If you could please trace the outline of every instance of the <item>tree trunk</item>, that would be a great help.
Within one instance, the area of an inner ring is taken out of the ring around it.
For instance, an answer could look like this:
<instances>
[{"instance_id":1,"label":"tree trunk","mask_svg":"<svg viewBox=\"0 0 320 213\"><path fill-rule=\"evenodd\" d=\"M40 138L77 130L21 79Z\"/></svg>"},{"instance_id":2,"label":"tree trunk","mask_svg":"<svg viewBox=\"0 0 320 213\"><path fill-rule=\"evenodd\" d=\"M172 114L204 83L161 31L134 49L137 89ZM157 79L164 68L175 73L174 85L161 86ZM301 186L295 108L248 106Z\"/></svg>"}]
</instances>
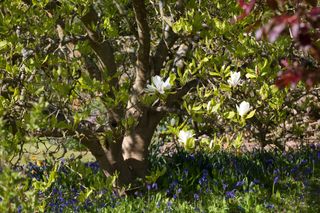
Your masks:
<instances>
[{"instance_id":1,"label":"tree trunk","mask_svg":"<svg viewBox=\"0 0 320 213\"><path fill-rule=\"evenodd\" d=\"M123 155L124 159L132 173L133 177L143 178L147 175L149 166L148 165L148 150L152 137L157 126L163 116L162 114L157 112L153 112L147 109L142 115L139 120L139 122L137 126L126 134L123 140L122 147Z\"/></svg>"},{"instance_id":2,"label":"tree trunk","mask_svg":"<svg viewBox=\"0 0 320 213\"><path fill-rule=\"evenodd\" d=\"M149 167L148 162L148 149L154 132L163 115L162 113L156 112L146 109L139 118L138 124L134 127L128 130L122 140L116 143L110 143L105 146L98 141L89 141L84 143L89 149L99 163L101 168L106 176L110 176L118 173L118 178L116 183L116 187L122 187L131 184L133 184L136 178L140 178L144 179L148 172Z\"/></svg>"}]
</instances>

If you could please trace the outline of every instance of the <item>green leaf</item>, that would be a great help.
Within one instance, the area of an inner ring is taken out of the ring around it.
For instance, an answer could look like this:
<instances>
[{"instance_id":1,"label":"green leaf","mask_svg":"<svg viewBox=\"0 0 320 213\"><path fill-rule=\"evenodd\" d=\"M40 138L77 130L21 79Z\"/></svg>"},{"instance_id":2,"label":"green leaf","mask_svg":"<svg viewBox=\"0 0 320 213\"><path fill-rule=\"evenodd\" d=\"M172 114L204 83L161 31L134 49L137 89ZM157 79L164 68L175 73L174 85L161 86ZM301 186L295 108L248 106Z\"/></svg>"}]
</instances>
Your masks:
<instances>
[{"instance_id":1,"label":"green leaf","mask_svg":"<svg viewBox=\"0 0 320 213\"><path fill-rule=\"evenodd\" d=\"M220 89L223 91L224 91L228 92L231 91L231 87L229 85L221 83L220 85Z\"/></svg>"},{"instance_id":2,"label":"green leaf","mask_svg":"<svg viewBox=\"0 0 320 213\"><path fill-rule=\"evenodd\" d=\"M214 113L218 111L220 109L221 103L217 103L219 104L214 105L212 108L211 112Z\"/></svg>"},{"instance_id":3,"label":"green leaf","mask_svg":"<svg viewBox=\"0 0 320 213\"><path fill-rule=\"evenodd\" d=\"M210 72L208 73L212 76L219 76L220 78L221 74L218 72Z\"/></svg>"},{"instance_id":4,"label":"green leaf","mask_svg":"<svg viewBox=\"0 0 320 213\"><path fill-rule=\"evenodd\" d=\"M252 110L246 117L246 119L252 118L255 114L255 111L257 110Z\"/></svg>"},{"instance_id":5,"label":"green leaf","mask_svg":"<svg viewBox=\"0 0 320 213\"><path fill-rule=\"evenodd\" d=\"M5 40L1 41L0 42L0 50L4 49L9 43Z\"/></svg>"},{"instance_id":6,"label":"green leaf","mask_svg":"<svg viewBox=\"0 0 320 213\"><path fill-rule=\"evenodd\" d=\"M186 142L185 147L187 151L192 151L195 147L195 142L194 138L189 138Z\"/></svg>"},{"instance_id":7,"label":"green leaf","mask_svg":"<svg viewBox=\"0 0 320 213\"><path fill-rule=\"evenodd\" d=\"M201 110L202 106L203 105L199 105L197 106L193 106L192 109L193 111L197 111Z\"/></svg>"},{"instance_id":8,"label":"green leaf","mask_svg":"<svg viewBox=\"0 0 320 213\"><path fill-rule=\"evenodd\" d=\"M235 116L235 112L233 111L229 111L231 112L228 112L226 117L229 119L231 119Z\"/></svg>"},{"instance_id":9,"label":"green leaf","mask_svg":"<svg viewBox=\"0 0 320 213\"><path fill-rule=\"evenodd\" d=\"M257 75L251 73L247 73L246 76L246 78L253 79L253 78L257 78Z\"/></svg>"}]
</instances>

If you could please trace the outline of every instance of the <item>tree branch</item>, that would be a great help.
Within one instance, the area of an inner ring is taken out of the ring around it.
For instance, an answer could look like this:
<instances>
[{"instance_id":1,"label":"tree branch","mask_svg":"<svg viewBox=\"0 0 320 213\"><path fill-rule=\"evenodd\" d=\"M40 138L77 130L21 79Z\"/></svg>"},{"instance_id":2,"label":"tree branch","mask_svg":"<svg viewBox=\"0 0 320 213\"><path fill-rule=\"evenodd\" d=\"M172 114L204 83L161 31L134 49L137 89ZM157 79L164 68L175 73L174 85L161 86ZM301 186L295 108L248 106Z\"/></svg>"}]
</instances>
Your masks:
<instances>
[{"instance_id":1,"label":"tree branch","mask_svg":"<svg viewBox=\"0 0 320 213\"><path fill-rule=\"evenodd\" d=\"M114 91L118 90L119 85L117 75L116 77L117 68L114 55L114 51L111 44L108 40L103 40L100 34L93 30L91 26L98 22L98 16L96 12L92 6L88 13L81 18L82 23L83 21L84 26L89 38L89 44L94 51L97 56L102 63L103 66L101 68L102 72L106 68L110 77L110 81L111 89L106 95L114 99L115 99ZM120 120L120 114L122 114L123 109L115 108L118 106L114 106L116 107L112 109L108 109L108 113L110 117L110 122L117 124Z\"/></svg>"},{"instance_id":2,"label":"tree branch","mask_svg":"<svg viewBox=\"0 0 320 213\"><path fill-rule=\"evenodd\" d=\"M133 86L136 93L139 94L142 92L146 84L147 79L149 78L150 72L150 61L149 63L150 55L150 31L149 26L147 20L147 14L146 7L144 1L145 0L133 0L133 5L136 22L138 31L138 42L139 44L137 56L137 63L136 76L134 86Z\"/></svg>"},{"instance_id":3,"label":"tree branch","mask_svg":"<svg viewBox=\"0 0 320 213\"><path fill-rule=\"evenodd\" d=\"M198 79L195 79L188 82L183 86L177 90L177 92L168 96L166 101L166 105L169 107L171 107L175 102L179 102L180 99L185 95L193 88L194 88L198 85L199 81Z\"/></svg>"},{"instance_id":4,"label":"tree branch","mask_svg":"<svg viewBox=\"0 0 320 213\"><path fill-rule=\"evenodd\" d=\"M156 48L156 51L153 57L153 71L154 75L159 75L165 61L169 53L169 51L173 46L177 40L178 39L178 35L174 33L171 26L165 21L164 6L165 6L163 1L159 1L159 9L163 24L163 33L162 38ZM184 10L185 6L185 4L184 0L178 0L176 4L176 9L178 13L176 19L179 19Z\"/></svg>"},{"instance_id":5,"label":"tree branch","mask_svg":"<svg viewBox=\"0 0 320 213\"><path fill-rule=\"evenodd\" d=\"M108 40L103 40L103 39L100 34L93 30L91 26L96 23L98 22L98 16L95 10L91 7L91 8L87 14L80 18L83 23L89 38L89 44L91 48L92 48L99 59L102 63L103 66L102 69L106 68L111 78L111 85L116 89L118 86L118 81L116 77L115 76L117 69L115 61L114 52L112 46Z\"/></svg>"},{"instance_id":6,"label":"tree branch","mask_svg":"<svg viewBox=\"0 0 320 213\"><path fill-rule=\"evenodd\" d=\"M153 65L154 63L153 71L154 75L159 75L165 61L168 55L169 51L174 44L178 38L178 36L173 32L171 27L168 25L166 25L165 30L164 36L163 37L160 41L157 47L156 46L156 51L153 57Z\"/></svg>"}]
</instances>

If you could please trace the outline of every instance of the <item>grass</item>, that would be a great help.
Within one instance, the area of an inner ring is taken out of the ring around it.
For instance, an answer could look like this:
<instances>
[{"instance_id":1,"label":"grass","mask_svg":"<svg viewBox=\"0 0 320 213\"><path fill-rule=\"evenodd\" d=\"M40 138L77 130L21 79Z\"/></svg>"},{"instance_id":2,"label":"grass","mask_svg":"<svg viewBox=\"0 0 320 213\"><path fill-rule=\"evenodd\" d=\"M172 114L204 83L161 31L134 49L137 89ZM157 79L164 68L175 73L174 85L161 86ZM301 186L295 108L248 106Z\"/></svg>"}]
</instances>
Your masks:
<instances>
[{"instance_id":1,"label":"grass","mask_svg":"<svg viewBox=\"0 0 320 213\"><path fill-rule=\"evenodd\" d=\"M89 152L84 150L79 147L77 147L77 149L66 147L69 150L64 150L64 149L60 144L60 147L58 143L54 143L47 140L37 144L28 143L23 146L23 153L19 162L22 164L26 164L31 161L35 161L52 160L66 158L64 159L77 158L81 159L81 161L86 162L94 161L95 159L93 155ZM13 158L12 162L16 162L18 160L18 156L17 156ZM76 146L77 144L73 145Z\"/></svg>"},{"instance_id":2,"label":"grass","mask_svg":"<svg viewBox=\"0 0 320 213\"><path fill-rule=\"evenodd\" d=\"M150 179L155 180L146 184L142 183L142 188L132 196L120 196L112 190L113 177L107 178L99 171L98 164L94 162L85 162L75 159L68 159L56 162L40 161L30 162L20 167L12 168L3 168L0 174L0 212L8 210L30 212L38 211L55 212L298 212L320 212L320 147L311 147L307 146L295 151L281 152L272 152L256 151L249 153L236 153L221 151L210 153L192 153L180 152L170 157L161 155L151 156L152 170ZM165 171L164 175L160 175L159 171Z\"/></svg>"}]
</instances>

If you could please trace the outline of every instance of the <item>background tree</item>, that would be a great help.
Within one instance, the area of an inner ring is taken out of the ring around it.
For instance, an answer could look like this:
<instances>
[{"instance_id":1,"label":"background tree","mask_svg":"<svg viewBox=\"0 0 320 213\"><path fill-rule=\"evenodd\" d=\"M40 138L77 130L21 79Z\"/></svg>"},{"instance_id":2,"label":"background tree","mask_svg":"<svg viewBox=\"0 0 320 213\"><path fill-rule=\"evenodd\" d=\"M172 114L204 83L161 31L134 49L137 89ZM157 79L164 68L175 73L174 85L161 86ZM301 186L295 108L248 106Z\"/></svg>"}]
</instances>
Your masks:
<instances>
[{"instance_id":1,"label":"background tree","mask_svg":"<svg viewBox=\"0 0 320 213\"><path fill-rule=\"evenodd\" d=\"M271 0L266 1L266 5L271 9L268 23L264 23L266 20L259 19L263 22L263 26L260 29L256 31L256 36L259 40L263 37L268 39L272 43L281 36L290 36L292 40L292 44L290 48L292 54L290 57L283 59L281 63L286 70L280 74L276 83L281 88L291 85L295 85L300 81L305 82L308 87L311 87L319 82L319 72L320 50L319 44L320 38L319 30L320 26L320 10L319 3L313 0L299 1L284 1ZM254 0L249 3L245 3L245 1L238 1L244 12L240 18L242 18L253 12L256 1Z\"/></svg>"}]
</instances>

